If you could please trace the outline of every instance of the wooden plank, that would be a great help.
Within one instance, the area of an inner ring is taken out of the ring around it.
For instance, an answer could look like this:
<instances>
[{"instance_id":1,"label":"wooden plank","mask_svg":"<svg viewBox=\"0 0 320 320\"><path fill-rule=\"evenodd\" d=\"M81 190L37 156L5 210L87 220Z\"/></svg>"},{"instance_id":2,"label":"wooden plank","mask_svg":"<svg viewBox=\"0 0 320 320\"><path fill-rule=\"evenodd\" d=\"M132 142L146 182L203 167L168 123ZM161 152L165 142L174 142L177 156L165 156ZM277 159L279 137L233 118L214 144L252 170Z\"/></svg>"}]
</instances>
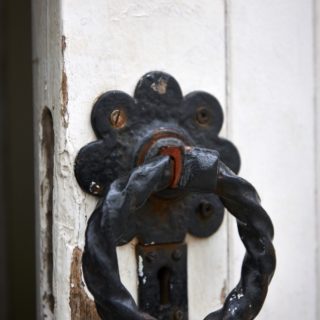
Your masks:
<instances>
[{"instance_id":1,"label":"wooden plank","mask_svg":"<svg viewBox=\"0 0 320 320\"><path fill-rule=\"evenodd\" d=\"M316 301L320 301L320 196L319 192L320 174L320 0L315 0L314 28L315 28L314 36L315 52L314 50L315 66L315 118L314 116L315 124L315 165L316 173L315 178L316 190L316 212L317 214L316 229L317 271L317 284ZM317 302L317 312L316 317L319 318L320 316L320 304Z\"/></svg>"},{"instance_id":2,"label":"wooden plank","mask_svg":"<svg viewBox=\"0 0 320 320\"><path fill-rule=\"evenodd\" d=\"M228 133L241 151L242 165L241 175L253 183L261 195L263 204L273 220L275 228L275 243L278 259L278 265L265 306L258 319L316 319L317 291L315 267L316 255L315 230L315 161L314 119L313 38L313 0L278 1L274 0L262 1L236 1L230 0L228 9L229 33L228 39L229 57L228 65L229 93ZM235 284L238 279L243 252L235 230L231 226L230 231L231 245L230 249L231 283Z\"/></svg>"},{"instance_id":3,"label":"wooden plank","mask_svg":"<svg viewBox=\"0 0 320 320\"><path fill-rule=\"evenodd\" d=\"M54 309L61 307L57 298L57 285L60 281L69 282L62 274L56 274L53 266L60 262L54 259L53 249L59 241L55 241L53 233L55 221L53 214L53 180L57 179L58 173L54 178L52 170L60 170L59 152L53 158L52 152L58 147L53 142L55 136L56 142L65 141L65 132L61 130L61 103L62 61L61 22L59 2L51 1L33 0L32 5L33 50L34 100L34 128L35 150L35 186L37 219L36 223L37 255L37 297L38 319L54 319ZM65 303L66 307L68 297L61 292L61 299L66 299ZM59 211L55 210L55 215L59 215Z\"/></svg>"},{"instance_id":4,"label":"wooden plank","mask_svg":"<svg viewBox=\"0 0 320 320\"><path fill-rule=\"evenodd\" d=\"M177 78L185 94L196 89L206 90L216 95L224 106L225 100L225 52L224 29L224 2L217 0L199 0L174 2L167 0L155 1L139 0L98 0L84 2L61 0L61 9L54 2L34 0L35 37L40 36L35 41L35 59L37 59L35 89L37 111L40 115L45 105L52 111L55 141L54 150L53 227L53 276L54 315L56 319L67 319L79 317L79 313L71 315L73 311L73 301L69 307L69 295L74 293L73 286L78 285L68 280L81 278L79 274L70 276L71 264L76 271L77 261L72 261L75 257L79 260L79 250L83 249L85 231L87 220L94 208L96 201L93 197L84 194L77 184L73 175L74 158L81 147L95 138L89 122L92 104L97 96L106 90L117 89L132 93L138 78L148 71L157 69L169 72ZM188 269L189 276L190 320L203 317L219 305L227 278L227 229L225 224L216 235L205 241L188 237L189 249ZM121 274L121 279L136 298L136 267L132 244L118 249ZM45 230L50 231L45 216L49 204L40 204L39 209L42 256L47 245L44 239ZM45 181L46 166L39 149L39 169L38 185ZM43 274L48 262L42 261L42 292L50 291L48 275ZM47 303L48 316L53 316ZM44 136L40 134L39 145ZM39 187L39 200L42 195Z\"/></svg>"}]
</instances>

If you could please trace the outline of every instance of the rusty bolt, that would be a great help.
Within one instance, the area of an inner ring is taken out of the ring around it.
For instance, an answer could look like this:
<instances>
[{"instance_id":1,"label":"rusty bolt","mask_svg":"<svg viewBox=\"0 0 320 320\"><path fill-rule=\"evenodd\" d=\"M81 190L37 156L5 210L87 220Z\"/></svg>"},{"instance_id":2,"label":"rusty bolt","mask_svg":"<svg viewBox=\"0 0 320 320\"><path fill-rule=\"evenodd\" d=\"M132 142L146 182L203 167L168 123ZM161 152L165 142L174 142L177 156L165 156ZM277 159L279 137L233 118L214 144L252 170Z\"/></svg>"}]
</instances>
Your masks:
<instances>
[{"instance_id":1,"label":"rusty bolt","mask_svg":"<svg viewBox=\"0 0 320 320\"><path fill-rule=\"evenodd\" d=\"M181 259L182 255L182 251L178 249L177 249L175 250L174 250L172 254L172 258L177 261Z\"/></svg>"},{"instance_id":2,"label":"rusty bolt","mask_svg":"<svg viewBox=\"0 0 320 320\"><path fill-rule=\"evenodd\" d=\"M184 315L183 311L179 310L176 310L174 314L174 320L183 320L184 316Z\"/></svg>"},{"instance_id":3,"label":"rusty bolt","mask_svg":"<svg viewBox=\"0 0 320 320\"><path fill-rule=\"evenodd\" d=\"M204 107L201 107L197 109L196 118L197 122L201 125L206 125L208 124L210 119L210 115L208 109Z\"/></svg>"},{"instance_id":4,"label":"rusty bolt","mask_svg":"<svg viewBox=\"0 0 320 320\"><path fill-rule=\"evenodd\" d=\"M113 127L118 129L124 127L127 121L126 115L124 111L121 109L116 109L112 111L110 115L110 122L112 126Z\"/></svg>"},{"instance_id":5,"label":"rusty bolt","mask_svg":"<svg viewBox=\"0 0 320 320\"><path fill-rule=\"evenodd\" d=\"M146 260L151 263L152 262L154 262L157 258L157 253L155 251L152 251L148 252L146 256Z\"/></svg>"},{"instance_id":6,"label":"rusty bolt","mask_svg":"<svg viewBox=\"0 0 320 320\"><path fill-rule=\"evenodd\" d=\"M214 211L213 205L211 203L207 201L202 201L199 206L199 212L202 218L206 218L204 219L211 217L213 215Z\"/></svg>"}]
</instances>

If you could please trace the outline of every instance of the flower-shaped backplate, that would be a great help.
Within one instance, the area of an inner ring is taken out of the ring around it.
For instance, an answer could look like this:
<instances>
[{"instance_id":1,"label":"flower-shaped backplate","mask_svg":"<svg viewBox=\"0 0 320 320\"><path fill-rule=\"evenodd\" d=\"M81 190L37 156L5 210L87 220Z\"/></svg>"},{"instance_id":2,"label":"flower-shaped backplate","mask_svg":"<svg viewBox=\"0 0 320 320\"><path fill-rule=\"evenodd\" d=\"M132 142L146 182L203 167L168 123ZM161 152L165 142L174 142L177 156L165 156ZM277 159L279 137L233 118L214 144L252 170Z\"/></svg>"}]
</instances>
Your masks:
<instances>
[{"instance_id":1,"label":"flower-shaped backplate","mask_svg":"<svg viewBox=\"0 0 320 320\"><path fill-rule=\"evenodd\" d=\"M234 145L226 139L218 137L223 121L222 109L216 98L208 93L200 91L194 91L183 97L179 84L172 76L164 72L154 71L144 75L137 84L133 97L121 91L109 91L101 95L94 104L91 116L91 123L98 140L90 143L81 149L76 159L75 166L75 174L78 182L84 191L102 198L108 191L110 184L118 178L129 174L131 170L139 164L143 148L155 135L168 132L182 140L183 144L217 150L220 154L221 160L236 173L239 171L240 163L239 155ZM214 233L222 223L224 207L217 195L194 193L178 190L173 197L165 197L158 195L153 195L142 208L138 210L124 222L127 226L127 233L119 235L118 245L126 243L136 235L140 242L145 244L158 243L179 242L183 240L187 232L197 237L206 237Z\"/></svg>"}]
</instances>

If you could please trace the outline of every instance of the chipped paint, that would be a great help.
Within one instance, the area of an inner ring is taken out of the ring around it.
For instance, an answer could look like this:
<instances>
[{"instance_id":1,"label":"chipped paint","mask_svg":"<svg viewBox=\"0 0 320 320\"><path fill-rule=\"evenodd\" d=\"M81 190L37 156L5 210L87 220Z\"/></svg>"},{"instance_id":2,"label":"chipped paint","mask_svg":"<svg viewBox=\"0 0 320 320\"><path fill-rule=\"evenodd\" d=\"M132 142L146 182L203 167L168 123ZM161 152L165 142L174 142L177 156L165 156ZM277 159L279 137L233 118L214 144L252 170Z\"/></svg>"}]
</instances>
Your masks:
<instances>
[{"instance_id":1,"label":"chipped paint","mask_svg":"<svg viewBox=\"0 0 320 320\"><path fill-rule=\"evenodd\" d=\"M237 296L238 301L239 300L244 296L243 293L238 293Z\"/></svg>"},{"instance_id":2,"label":"chipped paint","mask_svg":"<svg viewBox=\"0 0 320 320\"><path fill-rule=\"evenodd\" d=\"M53 292L53 241L52 237L53 219L53 177L54 163L53 159L54 155L54 137L53 120L51 112L48 107L44 106L41 119L41 153L43 168L43 177L40 186L40 192L39 196L43 210L43 224L40 230L41 238L40 246L41 254L41 260L40 277L43 286L41 294L42 304L42 316L49 319L54 314L55 298Z\"/></svg>"},{"instance_id":3,"label":"chipped paint","mask_svg":"<svg viewBox=\"0 0 320 320\"><path fill-rule=\"evenodd\" d=\"M142 277L144 276L143 267L143 260L142 256L139 255L138 258L138 273L139 277L143 278Z\"/></svg>"},{"instance_id":4,"label":"chipped paint","mask_svg":"<svg viewBox=\"0 0 320 320\"><path fill-rule=\"evenodd\" d=\"M63 122L63 125L66 129L68 126L69 116L67 108L68 102L68 93L67 76L65 71L64 69L62 73L61 90L62 97L61 114Z\"/></svg>"},{"instance_id":5,"label":"chipped paint","mask_svg":"<svg viewBox=\"0 0 320 320\"><path fill-rule=\"evenodd\" d=\"M151 88L156 92L157 92L162 95L166 93L167 89L167 81L165 79L161 78L158 81L151 84Z\"/></svg>"}]
</instances>

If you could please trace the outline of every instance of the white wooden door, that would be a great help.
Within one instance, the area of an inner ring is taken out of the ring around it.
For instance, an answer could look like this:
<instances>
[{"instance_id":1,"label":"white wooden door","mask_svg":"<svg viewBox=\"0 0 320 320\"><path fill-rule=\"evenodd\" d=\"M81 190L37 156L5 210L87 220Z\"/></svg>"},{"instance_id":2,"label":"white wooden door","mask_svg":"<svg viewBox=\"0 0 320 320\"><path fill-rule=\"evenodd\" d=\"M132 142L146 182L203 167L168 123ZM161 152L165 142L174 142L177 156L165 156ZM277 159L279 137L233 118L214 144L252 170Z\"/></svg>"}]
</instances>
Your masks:
<instances>
[{"instance_id":1,"label":"white wooden door","mask_svg":"<svg viewBox=\"0 0 320 320\"><path fill-rule=\"evenodd\" d=\"M90 123L90 112L96 97L107 90L118 89L132 94L136 83L141 76L151 70L161 70L170 73L179 81L184 94L197 89L208 91L217 97L224 108L225 120L222 135L233 141L240 151L242 162L240 175L253 183L261 197L262 203L274 222L278 265L267 299L258 319L294 319L319 320L317 278L317 249L319 242L317 202L317 141L316 128L315 35L316 25L314 1L310 0L187 0L96 0L86 1L64 0L57 1L33 0L35 126L37 153L37 187L39 254L39 313L41 319L96 319L92 298L83 283L80 265L86 223L96 204L96 200L82 191L76 182L73 171L74 159L80 148L95 138ZM238 236L234 219L226 215L223 225L213 237L201 240L188 236L189 254L188 262L189 316L191 320L200 319L221 305L226 295L238 281L244 250ZM133 245L129 244L117 249L122 280L136 299L137 273Z\"/></svg>"}]
</instances>

